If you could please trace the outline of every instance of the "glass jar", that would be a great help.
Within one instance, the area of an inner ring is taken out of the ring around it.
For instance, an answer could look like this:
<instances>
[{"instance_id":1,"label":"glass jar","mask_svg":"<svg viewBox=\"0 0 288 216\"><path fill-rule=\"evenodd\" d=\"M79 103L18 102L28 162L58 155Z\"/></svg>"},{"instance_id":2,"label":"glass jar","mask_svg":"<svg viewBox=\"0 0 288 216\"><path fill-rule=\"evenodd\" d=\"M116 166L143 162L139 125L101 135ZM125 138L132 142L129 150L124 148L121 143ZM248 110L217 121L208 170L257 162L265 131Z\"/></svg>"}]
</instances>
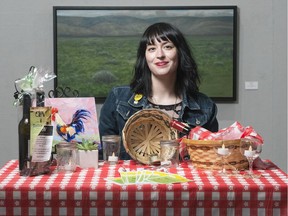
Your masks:
<instances>
[{"instance_id":1,"label":"glass jar","mask_svg":"<svg viewBox=\"0 0 288 216\"><path fill-rule=\"evenodd\" d=\"M118 163L119 156L120 154L120 150L121 136L117 135L105 135L103 136L102 137L103 154L103 158L105 162L108 162L113 165Z\"/></svg>"},{"instance_id":2,"label":"glass jar","mask_svg":"<svg viewBox=\"0 0 288 216\"><path fill-rule=\"evenodd\" d=\"M177 140L161 140L160 143L160 153L161 165L170 166L178 166L179 162L179 144Z\"/></svg>"},{"instance_id":3,"label":"glass jar","mask_svg":"<svg viewBox=\"0 0 288 216\"><path fill-rule=\"evenodd\" d=\"M76 170L77 162L77 152L76 143L61 142L56 145L57 159L57 172L62 172L71 173L75 171Z\"/></svg>"}]
</instances>

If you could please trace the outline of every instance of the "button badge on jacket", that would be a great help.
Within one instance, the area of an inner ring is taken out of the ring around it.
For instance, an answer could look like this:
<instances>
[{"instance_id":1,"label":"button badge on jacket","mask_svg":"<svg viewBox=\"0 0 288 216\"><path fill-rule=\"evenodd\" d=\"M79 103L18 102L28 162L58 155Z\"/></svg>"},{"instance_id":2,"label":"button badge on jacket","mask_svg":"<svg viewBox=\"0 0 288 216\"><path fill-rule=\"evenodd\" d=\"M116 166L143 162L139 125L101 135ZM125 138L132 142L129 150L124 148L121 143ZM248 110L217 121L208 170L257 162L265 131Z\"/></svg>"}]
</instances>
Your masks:
<instances>
[{"instance_id":1,"label":"button badge on jacket","mask_svg":"<svg viewBox=\"0 0 288 216\"><path fill-rule=\"evenodd\" d=\"M142 99L143 95L141 94L135 94L134 99L134 104L138 104L138 101Z\"/></svg>"}]
</instances>

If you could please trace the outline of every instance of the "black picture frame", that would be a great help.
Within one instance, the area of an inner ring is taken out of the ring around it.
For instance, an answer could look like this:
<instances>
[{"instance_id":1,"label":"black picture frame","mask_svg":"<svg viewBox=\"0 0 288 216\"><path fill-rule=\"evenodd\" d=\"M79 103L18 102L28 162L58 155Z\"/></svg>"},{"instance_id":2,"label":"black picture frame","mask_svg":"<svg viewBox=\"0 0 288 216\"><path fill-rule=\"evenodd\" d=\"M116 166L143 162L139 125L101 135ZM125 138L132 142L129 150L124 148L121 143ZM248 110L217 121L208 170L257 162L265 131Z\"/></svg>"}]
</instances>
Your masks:
<instances>
[{"instance_id":1,"label":"black picture frame","mask_svg":"<svg viewBox=\"0 0 288 216\"><path fill-rule=\"evenodd\" d=\"M54 73L58 76L54 80L54 88L57 96L56 88L67 89L76 89L81 97L94 96L97 103L103 103L112 86L129 85L136 56L136 52L141 35L148 26L156 22L168 22L178 27L184 34L191 47L193 55L196 60L202 80L200 91L206 94L216 102L235 102L237 98L237 17L237 6L202 6L132 7L97 7L53 6Z\"/></svg>"}]
</instances>

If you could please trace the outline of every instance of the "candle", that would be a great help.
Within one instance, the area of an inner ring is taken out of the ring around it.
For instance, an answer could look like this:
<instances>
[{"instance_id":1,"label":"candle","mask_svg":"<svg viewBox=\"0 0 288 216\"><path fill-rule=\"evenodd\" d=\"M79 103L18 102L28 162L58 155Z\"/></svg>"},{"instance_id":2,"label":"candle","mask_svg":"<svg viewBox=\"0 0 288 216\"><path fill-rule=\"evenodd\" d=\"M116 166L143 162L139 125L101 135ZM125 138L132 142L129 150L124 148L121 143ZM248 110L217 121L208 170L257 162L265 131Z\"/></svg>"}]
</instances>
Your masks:
<instances>
[{"instance_id":1,"label":"candle","mask_svg":"<svg viewBox=\"0 0 288 216\"><path fill-rule=\"evenodd\" d=\"M114 155L116 154L113 152L112 156L109 156L108 158L108 162L109 160L110 164L116 164L118 161L118 157Z\"/></svg>"},{"instance_id":2,"label":"candle","mask_svg":"<svg viewBox=\"0 0 288 216\"><path fill-rule=\"evenodd\" d=\"M223 143L222 148L218 148L218 150L217 151L219 155L223 155L224 156L229 154L229 149L224 147L226 146L224 145Z\"/></svg>"},{"instance_id":3,"label":"candle","mask_svg":"<svg viewBox=\"0 0 288 216\"><path fill-rule=\"evenodd\" d=\"M255 155L255 151L252 150L252 145L251 147L250 145L249 150L245 150L244 153L245 156L248 157L253 157Z\"/></svg>"},{"instance_id":4,"label":"candle","mask_svg":"<svg viewBox=\"0 0 288 216\"><path fill-rule=\"evenodd\" d=\"M161 161L160 160L159 156L157 155L151 155L150 158L150 164L155 166L159 166Z\"/></svg>"}]
</instances>

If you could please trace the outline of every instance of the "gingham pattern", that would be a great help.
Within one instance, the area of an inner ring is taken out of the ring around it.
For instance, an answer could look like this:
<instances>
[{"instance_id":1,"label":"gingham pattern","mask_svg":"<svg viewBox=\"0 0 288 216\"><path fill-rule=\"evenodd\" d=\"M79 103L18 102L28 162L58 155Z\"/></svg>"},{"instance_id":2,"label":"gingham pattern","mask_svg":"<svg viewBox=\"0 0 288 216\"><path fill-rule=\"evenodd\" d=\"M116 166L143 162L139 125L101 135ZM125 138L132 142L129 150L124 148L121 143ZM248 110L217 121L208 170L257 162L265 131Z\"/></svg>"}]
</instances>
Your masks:
<instances>
[{"instance_id":1,"label":"gingham pattern","mask_svg":"<svg viewBox=\"0 0 288 216\"><path fill-rule=\"evenodd\" d=\"M158 184L118 185L106 182L105 178L109 176L119 176L118 169L120 165L114 166L104 165L97 169L78 169L74 174L55 174L32 177L23 177L18 175L18 160L10 160L0 171L0 215L106 215L176 215L247 215L260 216L264 215L287 216L287 174L279 169L260 171L264 177L257 179L246 179L242 177L224 177L214 176L207 172L194 170L191 164L183 164L178 168L170 168L170 172L179 174L194 181L180 184ZM124 161L121 165L127 168L134 169L142 166L132 161Z\"/></svg>"}]
</instances>

